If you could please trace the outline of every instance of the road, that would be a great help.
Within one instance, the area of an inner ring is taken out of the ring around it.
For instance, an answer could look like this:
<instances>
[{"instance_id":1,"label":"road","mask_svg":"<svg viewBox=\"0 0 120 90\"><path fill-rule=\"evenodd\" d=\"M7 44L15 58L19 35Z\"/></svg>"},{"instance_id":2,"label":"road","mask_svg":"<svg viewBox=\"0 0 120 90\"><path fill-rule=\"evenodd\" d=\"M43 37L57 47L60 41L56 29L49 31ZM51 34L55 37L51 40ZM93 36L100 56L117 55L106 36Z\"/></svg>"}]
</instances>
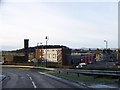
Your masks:
<instances>
[{"instance_id":1,"label":"road","mask_svg":"<svg viewBox=\"0 0 120 90\"><path fill-rule=\"evenodd\" d=\"M85 88L85 87L76 83L72 82L62 79L58 80L59 79L54 79L50 77L44 76L46 75L41 74L37 71L33 70L29 70L21 68L3 68L2 71L3 74L7 76L6 77L3 81L2 84L2 88Z\"/></svg>"}]
</instances>

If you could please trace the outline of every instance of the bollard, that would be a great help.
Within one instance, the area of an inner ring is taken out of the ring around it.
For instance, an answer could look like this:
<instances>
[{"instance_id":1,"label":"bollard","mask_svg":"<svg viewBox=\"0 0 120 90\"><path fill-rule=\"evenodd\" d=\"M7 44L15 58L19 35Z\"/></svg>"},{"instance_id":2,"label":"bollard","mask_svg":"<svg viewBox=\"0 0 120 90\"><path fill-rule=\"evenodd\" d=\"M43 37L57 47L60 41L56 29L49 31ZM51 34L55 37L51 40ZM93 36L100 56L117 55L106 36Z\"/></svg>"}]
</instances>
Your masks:
<instances>
[{"instance_id":1,"label":"bollard","mask_svg":"<svg viewBox=\"0 0 120 90\"><path fill-rule=\"evenodd\" d=\"M79 77L79 73L77 73L78 78Z\"/></svg>"},{"instance_id":2,"label":"bollard","mask_svg":"<svg viewBox=\"0 0 120 90\"><path fill-rule=\"evenodd\" d=\"M67 73L68 75L68 72Z\"/></svg>"},{"instance_id":3,"label":"bollard","mask_svg":"<svg viewBox=\"0 0 120 90\"><path fill-rule=\"evenodd\" d=\"M92 76L94 77L94 81L97 77L97 76Z\"/></svg>"},{"instance_id":4,"label":"bollard","mask_svg":"<svg viewBox=\"0 0 120 90\"><path fill-rule=\"evenodd\" d=\"M60 71L59 72L60 74Z\"/></svg>"},{"instance_id":5,"label":"bollard","mask_svg":"<svg viewBox=\"0 0 120 90\"><path fill-rule=\"evenodd\" d=\"M120 84L120 78L119 76L118 81Z\"/></svg>"}]
</instances>

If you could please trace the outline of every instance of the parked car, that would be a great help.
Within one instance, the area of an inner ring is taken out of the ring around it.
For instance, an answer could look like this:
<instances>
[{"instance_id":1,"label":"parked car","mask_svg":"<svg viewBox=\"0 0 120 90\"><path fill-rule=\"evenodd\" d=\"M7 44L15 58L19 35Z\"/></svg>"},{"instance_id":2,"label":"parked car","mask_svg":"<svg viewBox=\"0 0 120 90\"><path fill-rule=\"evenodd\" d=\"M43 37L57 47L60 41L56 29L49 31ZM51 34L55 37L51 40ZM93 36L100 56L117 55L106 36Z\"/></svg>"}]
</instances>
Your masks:
<instances>
[{"instance_id":1,"label":"parked car","mask_svg":"<svg viewBox=\"0 0 120 90\"><path fill-rule=\"evenodd\" d=\"M5 61L0 61L0 65L2 65L4 62Z\"/></svg>"},{"instance_id":2,"label":"parked car","mask_svg":"<svg viewBox=\"0 0 120 90\"><path fill-rule=\"evenodd\" d=\"M77 67L76 65L76 68L80 68L86 66L88 64L84 63L80 63Z\"/></svg>"}]
</instances>

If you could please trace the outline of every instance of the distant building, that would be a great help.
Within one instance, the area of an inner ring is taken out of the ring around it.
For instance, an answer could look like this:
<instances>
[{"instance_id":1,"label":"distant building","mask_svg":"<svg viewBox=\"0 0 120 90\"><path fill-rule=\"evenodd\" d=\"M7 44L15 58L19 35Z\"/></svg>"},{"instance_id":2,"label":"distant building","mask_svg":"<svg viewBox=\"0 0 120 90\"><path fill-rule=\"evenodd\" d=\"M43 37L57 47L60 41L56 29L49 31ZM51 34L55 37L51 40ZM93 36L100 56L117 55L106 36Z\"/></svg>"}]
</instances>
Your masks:
<instances>
[{"instance_id":1,"label":"distant building","mask_svg":"<svg viewBox=\"0 0 120 90\"><path fill-rule=\"evenodd\" d=\"M95 57L96 61L100 61L104 59L103 58L102 50L92 50L91 52L95 54Z\"/></svg>"},{"instance_id":2,"label":"distant building","mask_svg":"<svg viewBox=\"0 0 120 90\"><path fill-rule=\"evenodd\" d=\"M70 60L71 65L78 65L80 63L94 63L95 61L95 54L93 53L89 53L85 52L87 53L72 53L71 56L71 60L70 58L71 62Z\"/></svg>"},{"instance_id":3,"label":"distant building","mask_svg":"<svg viewBox=\"0 0 120 90\"><path fill-rule=\"evenodd\" d=\"M116 49L117 56L117 60L120 64L120 49Z\"/></svg>"},{"instance_id":4,"label":"distant building","mask_svg":"<svg viewBox=\"0 0 120 90\"><path fill-rule=\"evenodd\" d=\"M10 64L19 63L26 62L26 59L25 58L27 57L23 56L11 55L5 55L3 56L2 57L2 58L4 62L4 64Z\"/></svg>"},{"instance_id":5,"label":"distant building","mask_svg":"<svg viewBox=\"0 0 120 90\"><path fill-rule=\"evenodd\" d=\"M12 55L6 55L1 57L3 57L3 60L6 65L7 64L12 64L14 62L13 59L14 56Z\"/></svg>"},{"instance_id":6,"label":"distant building","mask_svg":"<svg viewBox=\"0 0 120 90\"><path fill-rule=\"evenodd\" d=\"M107 49L104 49L100 50L92 50L90 51L96 55L95 59L96 57L96 61L102 61L100 60L109 61L116 61L117 59L117 54L115 50Z\"/></svg>"},{"instance_id":7,"label":"distant building","mask_svg":"<svg viewBox=\"0 0 120 90\"><path fill-rule=\"evenodd\" d=\"M59 56L61 54L62 48L54 48L52 49L47 49L47 51L46 53L46 49L36 49L35 54L35 58L39 60L43 61L47 60L47 62L57 62L58 60L58 53L60 53ZM47 55L47 56L46 57L46 55Z\"/></svg>"},{"instance_id":8,"label":"distant building","mask_svg":"<svg viewBox=\"0 0 120 90\"><path fill-rule=\"evenodd\" d=\"M102 52L103 56L103 60L108 61L117 61L117 55L116 51L108 49L106 50L105 48Z\"/></svg>"},{"instance_id":9,"label":"distant building","mask_svg":"<svg viewBox=\"0 0 120 90\"><path fill-rule=\"evenodd\" d=\"M96 53L96 58L95 56L96 61L100 61L103 60L103 54L101 53Z\"/></svg>"},{"instance_id":10,"label":"distant building","mask_svg":"<svg viewBox=\"0 0 120 90\"><path fill-rule=\"evenodd\" d=\"M56 46L52 45L54 46L43 46L36 48L35 53L35 58L39 60L40 61L46 61L47 59L47 62L53 62L58 64L59 65L68 65L69 63L69 56L71 53L71 49L67 48L69 47L63 46Z\"/></svg>"}]
</instances>

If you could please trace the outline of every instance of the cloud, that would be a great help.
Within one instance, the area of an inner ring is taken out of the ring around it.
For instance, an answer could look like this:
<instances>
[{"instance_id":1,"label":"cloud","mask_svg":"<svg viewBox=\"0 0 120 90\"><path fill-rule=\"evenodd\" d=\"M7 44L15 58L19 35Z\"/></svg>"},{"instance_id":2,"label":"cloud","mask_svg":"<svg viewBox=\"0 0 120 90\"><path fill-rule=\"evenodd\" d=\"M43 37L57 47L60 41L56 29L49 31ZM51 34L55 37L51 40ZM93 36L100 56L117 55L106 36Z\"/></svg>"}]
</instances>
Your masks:
<instances>
[{"instance_id":1,"label":"cloud","mask_svg":"<svg viewBox=\"0 0 120 90\"><path fill-rule=\"evenodd\" d=\"M37 42L43 42L44 45L45 41L45 37L46 35L50 37L49 44L63 44L71 46L76 46L81 47L84 45L88 46L92 46L98 45L97 43L101 42L105 39L112 40L113 37L117 35L116 30L117 29L115 25L108 26L112 23L108 24L107 25L106 19L104 23L105 24L99 24L91 22L85 21L85 20L80 18L78 19L72 18L67 15L63 14L65 13L60 11L55 11L55 10L50 8L44 4L42 3L7 3L3 5L1 10L2 16L2 25L0 28L1 29L0 33L2 33L0 42L2 42L4 46L5 45L10 44L8 45L16 44L14 45L20 44L17 46L23 46L23 39L25 38L29 38L30 40L30 45L32 46L36 45ZM74 44L78 44L79 45L74 45ZM94 15L93 17L90 18L94 18Z\"/></svg>"}]
</instances>

